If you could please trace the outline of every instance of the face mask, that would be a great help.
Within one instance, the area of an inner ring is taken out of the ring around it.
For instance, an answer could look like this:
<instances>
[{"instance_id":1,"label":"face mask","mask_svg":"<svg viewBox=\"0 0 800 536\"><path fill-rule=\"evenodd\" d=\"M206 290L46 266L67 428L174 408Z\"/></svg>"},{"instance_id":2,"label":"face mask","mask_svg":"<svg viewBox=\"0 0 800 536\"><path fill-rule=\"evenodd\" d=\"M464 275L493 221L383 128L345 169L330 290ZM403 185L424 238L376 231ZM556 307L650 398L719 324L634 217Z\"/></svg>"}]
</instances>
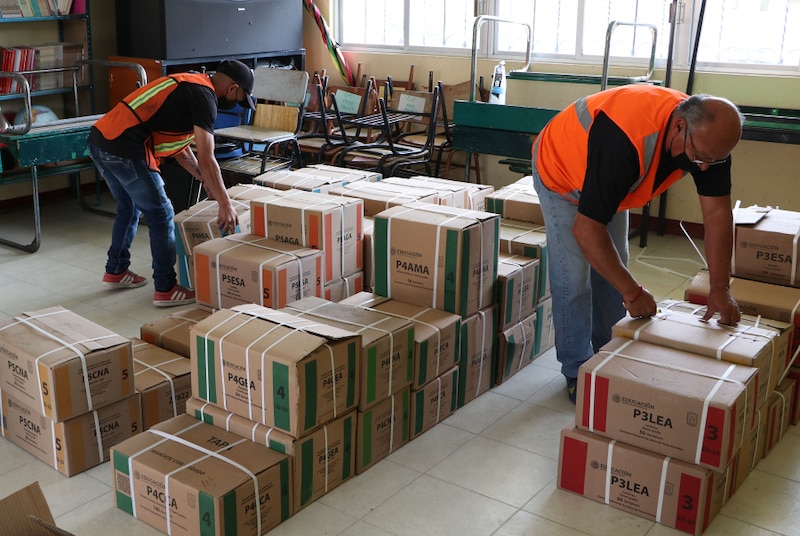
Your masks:
<instances>
[{"instance_id":1,"label":"face mask","mask_svg":"<svg viewBox=\"0 0 800 536\"><path fill-rule=\"evenodd\" d=\"M672 164L679 169L692 173L698 173L702 172L699 166L691 160L685 151L679 154L671 157Z\"/></svg>"},{"instance_id":2,"label":"face mask","mask_svg":"<svg viewBox=\"0 0 800 536\"><path fill-rule=\"evenodd\" d=\"M217 104L217 110L229 110L236 106L236 101L229 100L224 96L218 97Z\"/></svg>"}]
</instances>

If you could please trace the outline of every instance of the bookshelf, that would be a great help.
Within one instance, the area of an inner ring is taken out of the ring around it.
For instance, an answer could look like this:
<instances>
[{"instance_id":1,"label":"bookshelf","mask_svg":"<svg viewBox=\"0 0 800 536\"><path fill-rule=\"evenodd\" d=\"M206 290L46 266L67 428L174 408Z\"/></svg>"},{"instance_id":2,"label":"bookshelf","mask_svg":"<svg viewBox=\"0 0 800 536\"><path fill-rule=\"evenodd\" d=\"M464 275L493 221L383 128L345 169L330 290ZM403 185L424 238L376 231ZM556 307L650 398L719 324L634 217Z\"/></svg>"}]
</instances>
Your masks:
<instances>
[{"instance_id":1,"label":"bookshelf","mask_svg":"<svg viewBox=\"0 0 800 536\"><path fill-rule=\"evenodd\" d=\"M72 117L78 115L76 105L82 110L89 108L92 100L92 83L86 65L77 71L77 87L73 89L73 71L62 67L70 67L80 60L91 59L91 33L88 1L79 3L81 12L64 15L18 16L14 14L8 17L9 11L3 7L14 0L0 0L0 11L4 16L0 17L0 47L6 50L19 51L20 62L0 62L0 69L6 71L23 72L31 85L31 103L44 105L55 109L61 117ZM19 88L9 87L10 78L0 78L7 83L0 87L0 105L5 112L24 108L24 95ZM22 68L20 64L32 55L32 59ZM15 100L20 102L7 103Z\"/></svg>"}]
</instances>

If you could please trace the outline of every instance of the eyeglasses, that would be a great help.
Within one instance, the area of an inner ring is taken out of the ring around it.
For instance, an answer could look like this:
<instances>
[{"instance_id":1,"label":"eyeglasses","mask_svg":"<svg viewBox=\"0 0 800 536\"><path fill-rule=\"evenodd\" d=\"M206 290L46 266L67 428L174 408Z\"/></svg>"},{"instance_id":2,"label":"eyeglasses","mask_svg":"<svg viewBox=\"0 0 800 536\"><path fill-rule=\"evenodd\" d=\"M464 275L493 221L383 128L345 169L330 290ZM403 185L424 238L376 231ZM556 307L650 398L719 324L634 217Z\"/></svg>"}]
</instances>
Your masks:
<instances>
[{"instance_id":1,"label":"eyeglasses","mask_svg":"<svg viewBox=\"0 0 800 536\"><path fill-rule=\"evenodd\" d=\"M712 160L708 161L695 159L691 160L693 163L699 166L701 165L712 166L719 165L727 162L729 157L719 160ZM697 152L693 142L692 134L688 132L688 128L685 132L684 145L684 153L686 149L686 145L687 135L692 149L693 154L696 158Z\"/></svg>"}]
</instances>

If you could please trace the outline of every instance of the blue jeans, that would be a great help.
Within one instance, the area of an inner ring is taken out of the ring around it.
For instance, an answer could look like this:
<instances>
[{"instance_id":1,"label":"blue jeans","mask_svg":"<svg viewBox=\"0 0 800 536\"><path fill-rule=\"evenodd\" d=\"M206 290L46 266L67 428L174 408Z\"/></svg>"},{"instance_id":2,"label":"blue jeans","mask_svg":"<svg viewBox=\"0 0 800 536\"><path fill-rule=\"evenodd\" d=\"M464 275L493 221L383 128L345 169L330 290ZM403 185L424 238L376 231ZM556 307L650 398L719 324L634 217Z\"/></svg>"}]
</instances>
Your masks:
<instances>
[{"instance_id":1,"label":"blue jeans","mask_svg":"<svg viewBox=\"0 0 800 536\"><path fill-rule=\"evenodd\" d=\"M562 366L562 374L569 378L577 378L580 365L594 355L598 349L611 339L611 327L626 314L621 294L593 269L583 254L572 232L573 223L577 214L577 204L550 190L543 184L534 163L532 172L534 187L538 194L545 221L549 256L549 274L552 295L553 319L557 357ZM628 210L616 214L607 227L613 242L624 264L628 264Z\"/></svg>"},{"instance_id":2,"label":"blue jeans","mask_svg":"<svg viewBox=\"0 0 800 536\"><path fill-rule=\"evenodd\" d=\"M130 247L138 229L140 215L144 215L149 231L154 286L157 291L170 291L178 280L174 267L176 260L176 248L173 218L174 210L171 202L165 193L164 182L160 174L149 169L144 160L134 160L118 157L89 144L90 155L108 186L117 204L117 209L112 231L112 237L105 271L116 275L123 272L130 267Z\"/></svg>"}]
</instances>

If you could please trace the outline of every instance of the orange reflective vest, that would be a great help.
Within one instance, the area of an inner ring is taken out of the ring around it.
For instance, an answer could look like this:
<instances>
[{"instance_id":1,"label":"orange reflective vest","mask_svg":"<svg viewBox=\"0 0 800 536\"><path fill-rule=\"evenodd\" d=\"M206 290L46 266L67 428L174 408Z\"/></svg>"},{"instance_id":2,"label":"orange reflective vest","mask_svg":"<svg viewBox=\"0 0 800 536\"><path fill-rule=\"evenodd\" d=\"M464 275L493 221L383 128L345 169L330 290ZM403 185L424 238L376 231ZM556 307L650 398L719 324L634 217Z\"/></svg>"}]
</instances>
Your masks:
<instances>
[{"instance_id":1,"label":"orange reflective vest","mask_svg":"<svg viewBox=\"0 0 800 536\"><path fill-rule=\"evenodd\" d=\"M107 140L116 139L128 129L147 122L161 107L169 95L177 88L179 83L186 82L207 86L213 91L214 87L208 75L195 73L179 73L160 78L134 91L100 119L94 125ZM157 170L159 160L179 153L193 141L195 137L193 131L185 132L169 132L153 130L145 141L146 160L151 169Z\"/></svg>"},{"instance_id":2,"label":"orange reflective vest","mask_svg":"<svg viewBox=\"0 0 800 536\"><path fill-rule=\"evenodd\" d=\"M676 170L653 192L653 187L660 158L662 154L663 139L672 111L689 96L675 90L642 84L623 86L581 98L556 116L545 126L534 145L533 156L537 170L543 183L550 189L576 202L582 189L587 167L589 131L598 112L604 112L630 139L639 156L639 176L618 208L619 211L640 207L665 191L685 174L684 170Z\"/></svg>"}]
</instances>

